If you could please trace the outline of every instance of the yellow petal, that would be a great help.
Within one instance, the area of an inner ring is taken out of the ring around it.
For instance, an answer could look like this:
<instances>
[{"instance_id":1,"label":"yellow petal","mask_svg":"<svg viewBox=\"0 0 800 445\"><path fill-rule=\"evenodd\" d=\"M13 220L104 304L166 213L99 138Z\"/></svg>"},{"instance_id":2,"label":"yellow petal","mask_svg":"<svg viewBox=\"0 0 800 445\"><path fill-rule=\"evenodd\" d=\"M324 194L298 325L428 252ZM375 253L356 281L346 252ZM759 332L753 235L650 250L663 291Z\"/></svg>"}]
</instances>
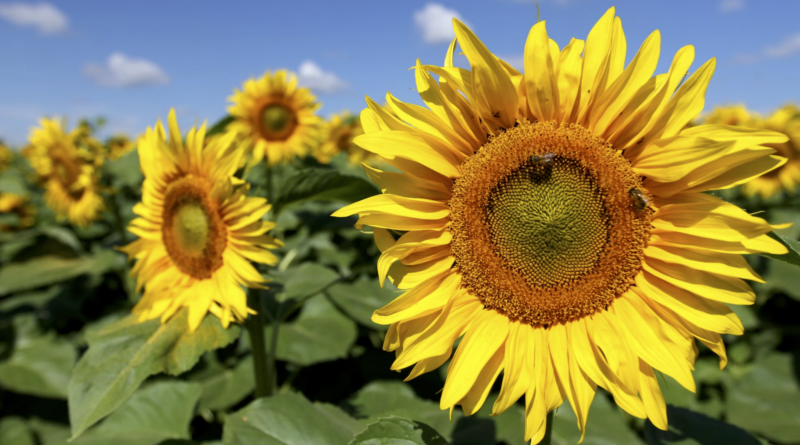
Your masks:
<instances>
[{"instance_id":1,"label":"yellow petal","mask_svg":"<svg viewBox=\"0 0 800 445\"><path fill-rule=\"evenodd\" d=\"M437 146L433 146L420 135L403 131L381 131L364 134L356 137L354 143L365 150L375 153L389 160L396 158L401 158L420 163L449 178L454 178L460 176L460 160L449 150L445 151Z\"/></svg>"},{"instance_id":2,"label":"yellow petal","mask_svg":"<svg viewBox=\"0 0 800 445\"><path fill-rule=\"evenodd\" d=\"M643 403L649 419L657 428L666 431L668 428L666 405L657 380L652 367L640 359L639 362L639 373L640 391Z\"/></svg>"},{"instance_id":3,"label":"yellow petal","mask_svg":"<svg viewBox=\"0 0 800 445\"><path fill-rule=\"evenodd\" d=\"M582 62L581 55L584 48L584 41L573 39L562 51L560 55L556 74L558 90L559 103L557 119L562 121L568 119L572 112L579 90L581 76Z\"/></svg>"},{"instance_id":4,"label":"yellow petal","mask_svg":"<svg viewBox=\"0 0 800 445\"><path fill-rule=\"evenodd\" d=\"M548 121L555 118L557 106L559 104L558 89L556 82L554 64L549 46L549 40L546 29L546 21L541 21L533 26L530 31L525 46L524 60L525 68L525 80L527 99L530 110L534 117L541 121Z\"/></svg>"},{"instance_id":5,"label":"yellow petal","mask_svg":"<svg viewBox=\"0 0 800 445\"><path fill-rule=\"evenodd\" d=\"M654 259L648 259L643 264L644 270L676 286L705 298L726 303L744 305L754 304L755 295L749 285L740 279L722 276L697 270L683 265L667 263Z\"/></svg>"},{"instance_id":6,"label":"yellow petal","mask_svg":"<svg viewBox=\"0 0 800 445\"><path fill-rule=\"evenodd\" d=\"M492 415L497 415L503 412L515 403L533 385L532 376L528 374L529 367L527 362L533 361L532 354L535 346L533 339L533 329L530 325L512 321L509 325L509 332L505 349L505 369L501 389L492 410Z\"/></svg>"},{"instance_id":7,"label":"yellow petal","mask_svg":"<svg viewBox=\"0 0 800 445\"><path fill-rule=\"evenodd\" d=\"M756 281L764 283L764 281L749 265L740 255L715 253L689 248L684 248L669 246L661 246L649 245L644 252L646 257L657 259L669 263L686 265L697 270L733 277Z\"/></svg>"},{"instance_id":8,"label":"yellow petal","mask_svg":"<svg viewBox=\"0 0 800 445\"><path fill-rule=\"evenodd\" d=\"M611 7L607 11L594 26L587 37L584 52L578 111L577 109L577 122L582 123L589 109L590 101L595 97L592 93L601 79L602 72L606 65L611 44L614 22L615 7ZM572 115L576 114L574 110Z\"/></svg>"},{"instance_id":9,"label":"yellow petal","mask_svg":"<svg viewBox=\"0 0 800 445\"><path fill-rule=\"evenodd\" d=\"M375 310L372 316L372 321L379 324L391 324L406 318L410 318L424 312L429 312L444 305L461 282L460 274L446 273L431 278L403 294L382 308Z\"/></svg>"}]
</instances>

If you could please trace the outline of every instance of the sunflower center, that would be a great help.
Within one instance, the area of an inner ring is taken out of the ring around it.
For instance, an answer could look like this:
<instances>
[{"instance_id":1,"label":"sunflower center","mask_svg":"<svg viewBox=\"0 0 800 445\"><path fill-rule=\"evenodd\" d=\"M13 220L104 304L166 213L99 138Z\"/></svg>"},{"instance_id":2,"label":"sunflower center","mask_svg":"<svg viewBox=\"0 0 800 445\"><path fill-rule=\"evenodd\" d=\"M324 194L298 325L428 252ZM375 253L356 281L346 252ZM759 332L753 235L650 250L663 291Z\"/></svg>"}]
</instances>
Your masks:
<instances>
[{"instance_id":1,"label":"sunflower center","mask_svg":"<svg viewBox=\"0 0 800 445\"><path fill-rule=\"evenodd\" d=\"M162 238L169 256L180 271L199 279L208 279L223 263L222 255L226 246L227 233L218 211L218 206L210 199L211 185L207 180L190 175L173 182L168 187L165 195L163 215Z\"/></svg>"},{"instance_id":2,"label":"sunflower center","mask_svg":"<svg viewBox=\"0 0 800 445\"><path fill-rule=\"evenodd\" d=\"M592 314L604 308L630 288L640 269L649 234L651 210L634 199L638 195L647 198L639 176L633 172L628 162L607 143L580 126L549 123L525 123L495 137L464 163L461 177L457 179L450 202L453 239L452 248L465 285L488 307L530 324L562 323Z\"/></svg>"},{"instance_id":3,"label":"sunflower center","mask_svg":"<svg viewBox=\"0 0 800 445\"><path fill-rule=\"evenodd\" d=\"M262 135L268 140L272 141L279 140L286 140L292 133L297 124L297 117L289 108L282 104L276 103L270 103L263 107L260 113L261 123L260 127Z\"/></svg>"}]
</instances>

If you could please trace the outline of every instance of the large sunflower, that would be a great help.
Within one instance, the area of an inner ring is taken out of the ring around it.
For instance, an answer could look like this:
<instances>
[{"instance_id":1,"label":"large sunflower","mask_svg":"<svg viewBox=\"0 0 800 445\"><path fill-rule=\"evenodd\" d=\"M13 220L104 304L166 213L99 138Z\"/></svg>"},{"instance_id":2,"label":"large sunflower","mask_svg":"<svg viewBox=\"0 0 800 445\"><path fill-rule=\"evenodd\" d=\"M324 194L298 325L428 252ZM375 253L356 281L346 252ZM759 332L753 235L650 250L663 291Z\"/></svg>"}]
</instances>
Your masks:
<instances>
[{"instance_id":1,"label":"large sunflower","mask_svg":"<svg viewBox=\"0 0 800 445\"><path fill-rule=\"evenodd\" d=\"M244 83L241 91L237 89L229 99L232 103L228 110L234 119L228 126L228 129L240 133L244 139L244 143L251 148L251 163L260 162L265 156L270 165L288 162L296 156L305 156L318 136L321 118L314 113L320 105L309 89L298 87L296 75L283 70L278 70L273 74L268 71L259 79L250 79Z\"/></svg>"},{"instance_id":2,"label":"large sunflower","mask_svg":"<svg viewBox=\"0 0 800 445\"><path fill-rule=\"evenodd\" d=\"M85 226L98 218L104 206L102 198L98 191L98 179L95 168L96 156L82 147L75 146L75 136L66 134L58 120L42 118L39 127L32 130L29 140L30 144L23 152L44 184L45 190L45 200L60 218L66 217L70 222L79 226Z\"/></svg>"},{"instance_id":3,"label":"large sunflower","mask_svg":"<svg viewBox=\"0 0 800 445\"><path fill-rule=\"evenodd\" d=\"M705 124L715 124L734 126L749 126L753 115L742 105L731 105L729 106L720 106L716 107L706 116L701 120Z\"/></svg>"},{"instance_id":4,"label":"large sunflower","mask_svg":"<svg viewBox=\"0 0 800 445\"><path fill-rule=\"evenodd\" d=\"M754 117L744 125L755 128L761 128L780 132L788 136L788 141L781 143L765 144L775 149L780 156L786 157L788 161L782 166L748 182L743 187L743 193L747 196L759 195L763 198L768 198L784 190L792 195L800 181L800 110L796 106L788 105L777 110L767 118Z\"/></svg>"},{"instance_id":5,"label":"large sunflower","mask_svg":"<svg viewBox=\"0 0 800 445\"><path fill-rule=\"evenodd\" d=\"M787 249L766 235L774 226L702 191L733 187L785 163L763 144L784 142L786 137L772 132L716 125L683 129L701 110L715 63L713 59L701 66L676 90L694 58L693 46L679 50L668 73L652 77L659 56L660 34L654 31L626 68L626 43L621 24L612 7L592 29L586 41L573 39L563 50L547 36L545 21L532 27L525 48L524 75L493 55L464 24L454 19L455 37L442 67L416 64L416 87L428 109L386 97L398 120L370 99L361 119L366 133L355 140L359 146L380 156L404 173L368 171L384 193L344 207L333 216L360 215L356 226L371 225L381 252L378 274L406 292L373 315L374 322L390 325L383 348L397 352L393 370L413 366L409 380L450 360L454 341L463 336L449 366L440 406L451 410L459 404L468 416L479 409L502 370L502 388L492 411L500 414L522 396L526 397L526 439L542 440L547 413L569 399L582 433L597 385L609 390L623 410L667 429L666 408L654 370L658 369L694 392L695 338L719 354L722 368L728 361L720 333L742 334L742 324L727 304L753 304L755 295L743 279L762 281L739 254L760 252L785 253ZM456 40L469 61L471 71L453 66ZM406 232L396 240L388 230Z\"/></svg>"},{"instance_id":6,"label":"large sunflower","mask_svg":"<svg viewBox=\"0 0 800 445\"><path fill-rule=\"evenodd\" d=\"M364 150L358 146L353 142L354 138L364 133L359 117L346 112L340 115L335 115L326 123L323 142L316 149L314 155L317 160L322 163L329 163L333 157L340 153L346 153L350 162L356 164L367 162L374 157L373 153Z\"/></svg>"},{"instance_id":7,"label":"large sunflower","mask_svg":"<svg viewBox=\"0 0 800 445\"><path fill-rule=\"evenodd\" d=\"M184 306L189 308L189 330L195 330L208 311L218 316L226 327L233 321L243 321L252 310L248 309L243 285L250 287L263 287L264 279L248 260L274 265L277 259L269 250L283 244L266 234L275 224L261 219L271 206L264 198L247 197L249 185L233 176L240 162L242 151L234 142L235 134L230 133L204 143L206 127L192 128L183 142L173 109L168 116L169 140L160 121L139 140L138 149L144 180L141 202L133 210L140 217L133 220L128 229L141 238L120 249L138 260L130 274L137 278L137 289L145 288L144 295L133 311L146 320L160 316L164 322Z\"/></svg>"}]
</instances>

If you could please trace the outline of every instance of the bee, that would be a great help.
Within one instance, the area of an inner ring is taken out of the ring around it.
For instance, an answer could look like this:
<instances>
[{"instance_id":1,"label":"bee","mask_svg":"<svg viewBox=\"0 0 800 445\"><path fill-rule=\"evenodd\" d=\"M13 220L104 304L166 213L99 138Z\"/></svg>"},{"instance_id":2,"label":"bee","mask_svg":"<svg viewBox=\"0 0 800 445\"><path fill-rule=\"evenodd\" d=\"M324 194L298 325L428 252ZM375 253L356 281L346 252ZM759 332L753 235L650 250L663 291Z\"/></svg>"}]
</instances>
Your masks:
<instances>
[{"instance_id":1,"label":"bee","mask_svg":"<svg viewBox=\"0 0 800 445\"><path fill-rule=\"evenodd\" d=\"M633 204L637 214L642 212L646 208L650 205L650 200L641 190L634 188L629 189L629 194L633 200Z\"/></svg>"},{"instance_id":2,"label":"bee","mask_svg":"<svg viewBox=\"0 0 800 445\"><path fill-rule=\"evenodd\" d=\"M549 152L542 155L532 155L528 158L530 162L535 165L541 165L548 166L552 165L555 156L553 152Z\"/></svg>"}]
</instances>

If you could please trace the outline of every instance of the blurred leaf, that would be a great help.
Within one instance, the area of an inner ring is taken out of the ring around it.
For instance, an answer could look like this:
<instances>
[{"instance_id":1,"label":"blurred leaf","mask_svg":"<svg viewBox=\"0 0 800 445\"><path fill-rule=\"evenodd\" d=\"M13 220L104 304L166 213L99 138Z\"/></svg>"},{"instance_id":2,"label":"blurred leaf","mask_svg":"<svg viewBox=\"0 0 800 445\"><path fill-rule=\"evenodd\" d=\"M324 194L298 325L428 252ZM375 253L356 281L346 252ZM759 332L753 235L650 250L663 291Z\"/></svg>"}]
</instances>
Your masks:
<instances>
[{"instance_id":1,"label":"blurred leaf","mask_svg":"<svg viewBox=\"0 0 800 445\"><path fill-rule=\"evenodd\" d=\"M373 312L389 303L400 295L396 288L388 282L381 288L378 280L367 276L361 276L358 280L352 283L338 283L330 287L327 292L337 305L354 319L363 325L373 329L384 331L388 329L389 325L381 325L374 323L371 319Z\"/></svg>"},{"instance_id":2,"label":"blurred leaf","mask_svg":"<svg viewBox=\"0 0 800 445\"><path fill-rule=\"evenodd\" d=\"M771 224L776 224L793 223L793 225L787 228L775 230L776 233L782 236L796 241L800 235L800 211L790 208L771 208L769 211L769 220Z\"/></svg>"},{"instance_id":3,"label":"blurred leaf","mask_svg":"<svg viewBox=\"0 0 800 445\"><path fill-rule=\"evenodd\" d=\"M633 445L642 443L638 436L626 425L624 413L610 402L603 391L598 391L594 398L590 408L586 428L586 434L582 444L593 445L629 444ZM577 419L569 403L565 402L557 411L554 417L552 443L559 445L575 445L580 439L580 432L577 425Z\"/></svg>"},{"instance_id":4,"label":"blurred leaf","mask_svg":"<svg viewBox=\"0 0 800 445\"><path fill-rule=\"evenodd\" d=\"M800 442L800 393L800 389L794 377L791 354L775 353L759 361L753 363L750 372L728 390L726 404L729 422L780 442Z\"/></svg>"},{"instance_id":5,"label":"blurred leaf","mask_svg":"<svg viewBox=\"0 0 800 445\"><path fill-rule=\"evenodd\" d=\"M224 369L218 373L201 381L203 392L199 404L198 410L224 410L238 403L254 390L255 385L252 355L242 360L232 369Z\"/></svg>"},{"instance_id":6,"label":"blurred leaf","mask_svg":"<svg viewBox=\"0 0 800 445\"><path fill-rule=\"evenodd\" d=\"M796 241L780 235L773 231L768 233L770 237L778 241L786 247L790 251L786 254L780 255L765 253L761 253L760 255L787 263L796 266L800 266L800 244Z\"/></svg>"},{"instance_id":7,"label":"blurred leaf","mask_svg":"<svg viewBox=\"0 0 800 445\"><path fill-rule=\"evenodd\" d=\"M136 392L117 410L97 426L87 431L71 444L78 445L155 445L166 439L190 439L189 424L194 415L194 410L202 390L199 384L172 380L157 382L147 386Z\"/></svg>"},{"instance_id":8,"label":"blurred leaf","mask_svg":"<svg viewBox=\"0 0 800 445\"><path fill-rule=\"evenodd\" d=\"M140 190L144 176L141 170L138 150L134 149L117 159L112 161L108 161L105 165L107 172L111 178L113 186L118 189L125 187L129 187L135 190Z\"/></svg>"},{"instance_id":9,"label":"blurred leaf","mask_svg":"<svg viewBox=\"0 0 800 445\"><path fill-rule=\"evenodd\" d=\"M421 422L393 416L394 417L383 418L376 422L368 426L366 430L358 434L350 441L348 445L447 445L448 443L435 429Z\"/></svg>"},{"instance_id":10,"label":"blurred leaf","mask_svg":"<svg viewBox=\"0 0 800 445\"><path fill-rule=\"evenodd\" d=\"M4 299L0 303L0 312L11 311L19 307L28 306L38 309L42 308L45 304L57 295L61 290L61 286L52 286L43 290L20 293Z\"/></svg>"},{"instance_id":11,"label":"blurred leaf","mask_svg":"<svg viewBox=\"0 0 800 445\"><path fill-rule=\"evenodd\" d=\"M338 408L327 404L309 402L302 394L286 393L256 400L241 410L226 416L223 433L223 445L346 445L354 435L364 429L363 423L350 417Z\"/></svg>"},{"instance_id":12,"label":"blurred leaf","mask_svg":"<svg viewBox=\"0 0 800 445\"><path fill-rule=\"evenodd\" d=\"M298 318L290 323L284 323L280 328L276 355L278 359L305 366L346 357L349 350L357 336L357 329L355 323L336 309L333 305L324 298L316 297L305 304ZM266 327L266 339L268 345L273 334L271 325Z\"/></svg>"},{"instance_id":13,"label":"blurred leaf","mask_svg":"<svg viewBox=\"0 0 800 445\"><path fill-rule=\"evenodd\" d=\"M18 195L27 195L28 192L27 185L23 172L16 169L8 169L0 174L0 192L5 193L10 193Z\"/></svg>"},{"instance_id":14,"label":"blurred leaf","mask_svg":"<svg viewBox=\"0 0 800 445\"><path fill-rule=\"evenodd\" d=\"M496 443L499 438L497 436L497 428L494 419L485 417L468 416L470 417L460 417L455 423L455 427L452 433L452 441L453 445L479 445ZM524 428L517 431L518 435L521 430L524 434ZM515 441L511 443L526 443L519 441Z\"/></svg>"},{"instance_id":15,"label":"blurred leaf","mask_svg":"<svg viewBox=\"0 0 800 445\"><path fill-rule=\"evenodd\" d=\"M667 412L669 431L658 430L648 419L645 423L644 434L648 445L665 445L670 444L693 445L757 445L761 443L746 431L738 427L689 410L668 405Z\"/></svg>"},{"instance_id":16,"label":"blurred leaf","mask_svg":"<svg viewBox=\"0 0 800 445\"><path fill-rule=\"evenodd\" d=\"M216 122L208 129L206 133L206 137L207 137L224 132L227 125L236 119L231 115L226 115Z\"/></svg>"},{"instance_id":17,"label":"blurred leaf","mask_svg":"<svg viewBox=\"0 0 800 445\"><path fill-rule=\"evenodd\" d=\"M187 309L183 309L163 326L158 319L138 323L138 316L132 315L118 322L108 325L101 329L87 334L89 348L75 367L68 389L71 427L74 439L95 423L118 408L149 375L164 372L174 375L182 374L196 364L203 352L225 346L237 338L239 334L239 327L234 325L225 330L216 316L208 314L194 333L187 333Z\"/></svg>"},{"instance_id":18,"label":"blurred leaf","mask_svg":"<svg viewBox=\"0 0 800 445\"><path fill-rule=\"evenodd\" d=\"M755 328L759 325L759 320L757 315L755 311L752 306L737 305L732 304L728 305L739 318L741 322L743 327L746 331ZM776 264L786 264L784 263L773 263Z\"/></svg>"},{"instance_id":19,"label":"blurred leaf","mask_svg":"<svg viewBox=\"0 0 800 445\"><path fill-rule=\"evenodd\" d=\"M364 386L348 403L353 406L358 417L366 417L368 422L373 422L382 417L397 416L424 422L449 438L456 423L450 421L449 413L440 409L438 403L432 401L419 398L409 384L398 381L373 381ZM455 412L454 417L458 419L460 412Z\"/></svg>"},{"instance_id":20,"label":"blurred leaf","mask_svg":"<svg viewBox=\"0 0 800 445\"><path fill-rule=\"evenodd\" d=\"M33 435L27 424L23 418L15 416L0 418L0 444L5 445L35 445L36 443Z\"/></svg>"},{"instance_id":21,"label":"blurred leaf","mask_svg":"<svg viewBox=\"0 0 800 445\"><path fill-rule=\"evenodd\" d=\"M276 295L276 299L281 302L293 299L297 299L315 295L339 278L338 274L330 269L321 265L309 262L283 271L273 271L272 273L278 283L283 283L283 291Z\"/></svg>"},{"instance_id":22,"label":"blurred leaf","mask_svg":"<svg viewBox=\"0 0 800 445\"><path fill-rule=\"evenodd\" d=\"M693 393L682 386L675 380L671 377L659 372L660 387L666 403L678 407L684 408L716 418L720 417L723 410L722 400L717 392L710 392L707 399L700 401L697 394ZM718 360L711 358L698 360L694 376L696 380L700 381L700 377L713 379L715 370L717 379L720 377Z\"/></svg>"},{"instance_id":23,"label":"blurred leaf","mask_svg":"<svg viewBox=\"0 0 800 445\"><path fill-rule=\"evenodd\" d=\"M73 258L62 258L54 256L44 256L23 262L6 265L0 270L0 295L4 295L9 293L36 288L57 283L87 273L101 275L106 271L119 266L124 262L120 253L110 250L102 250L90 256L84 256Z\"/></svg>"},{"instance_id":24,"label":"blurred leaf","mask_svg":"<svg viewBox=\"0 0 800 445\"><path fill-rule=\"evenodd\" d=\"M800 276L793 265L780 261L770 261L768 265L768 270L764 277L766 283L765 288L771 290L776 290L784 293L796 300L800 301ZM731 305L732 309L735 306Z\"/></svg>"},{"instance_id":25,"label":"blurred leaf","mask_svg":"<svg viewBox=\"0 0 800 445\"><path fill-rule=\"evenodd\" d=\"M281 187L281 194L276 198L275 207L275 212L279 212L280 208L293 203L305 200L332 200L350 203L378 194L379 190L370 182L358 177L344 175L333 169L307 168L288 178Z\"/></svg>"},{"instance_id":26,"label":"blurred leaf","mask_svg":"<svg viewBox=\"0 0 800 445\"><path fill-rule=\"evenodd\" d=\"M44 336L31 324L35 324L33 317L26 317L18 316L14 319L16 336L14 349L10 358L0 364L0 385L17 393L33 395L41 397L63 399L67 398L67 387L71 373L77 359L77 352L72 344L63 338L56 338L53 332Z\"/></svg>"}]
</instances>

